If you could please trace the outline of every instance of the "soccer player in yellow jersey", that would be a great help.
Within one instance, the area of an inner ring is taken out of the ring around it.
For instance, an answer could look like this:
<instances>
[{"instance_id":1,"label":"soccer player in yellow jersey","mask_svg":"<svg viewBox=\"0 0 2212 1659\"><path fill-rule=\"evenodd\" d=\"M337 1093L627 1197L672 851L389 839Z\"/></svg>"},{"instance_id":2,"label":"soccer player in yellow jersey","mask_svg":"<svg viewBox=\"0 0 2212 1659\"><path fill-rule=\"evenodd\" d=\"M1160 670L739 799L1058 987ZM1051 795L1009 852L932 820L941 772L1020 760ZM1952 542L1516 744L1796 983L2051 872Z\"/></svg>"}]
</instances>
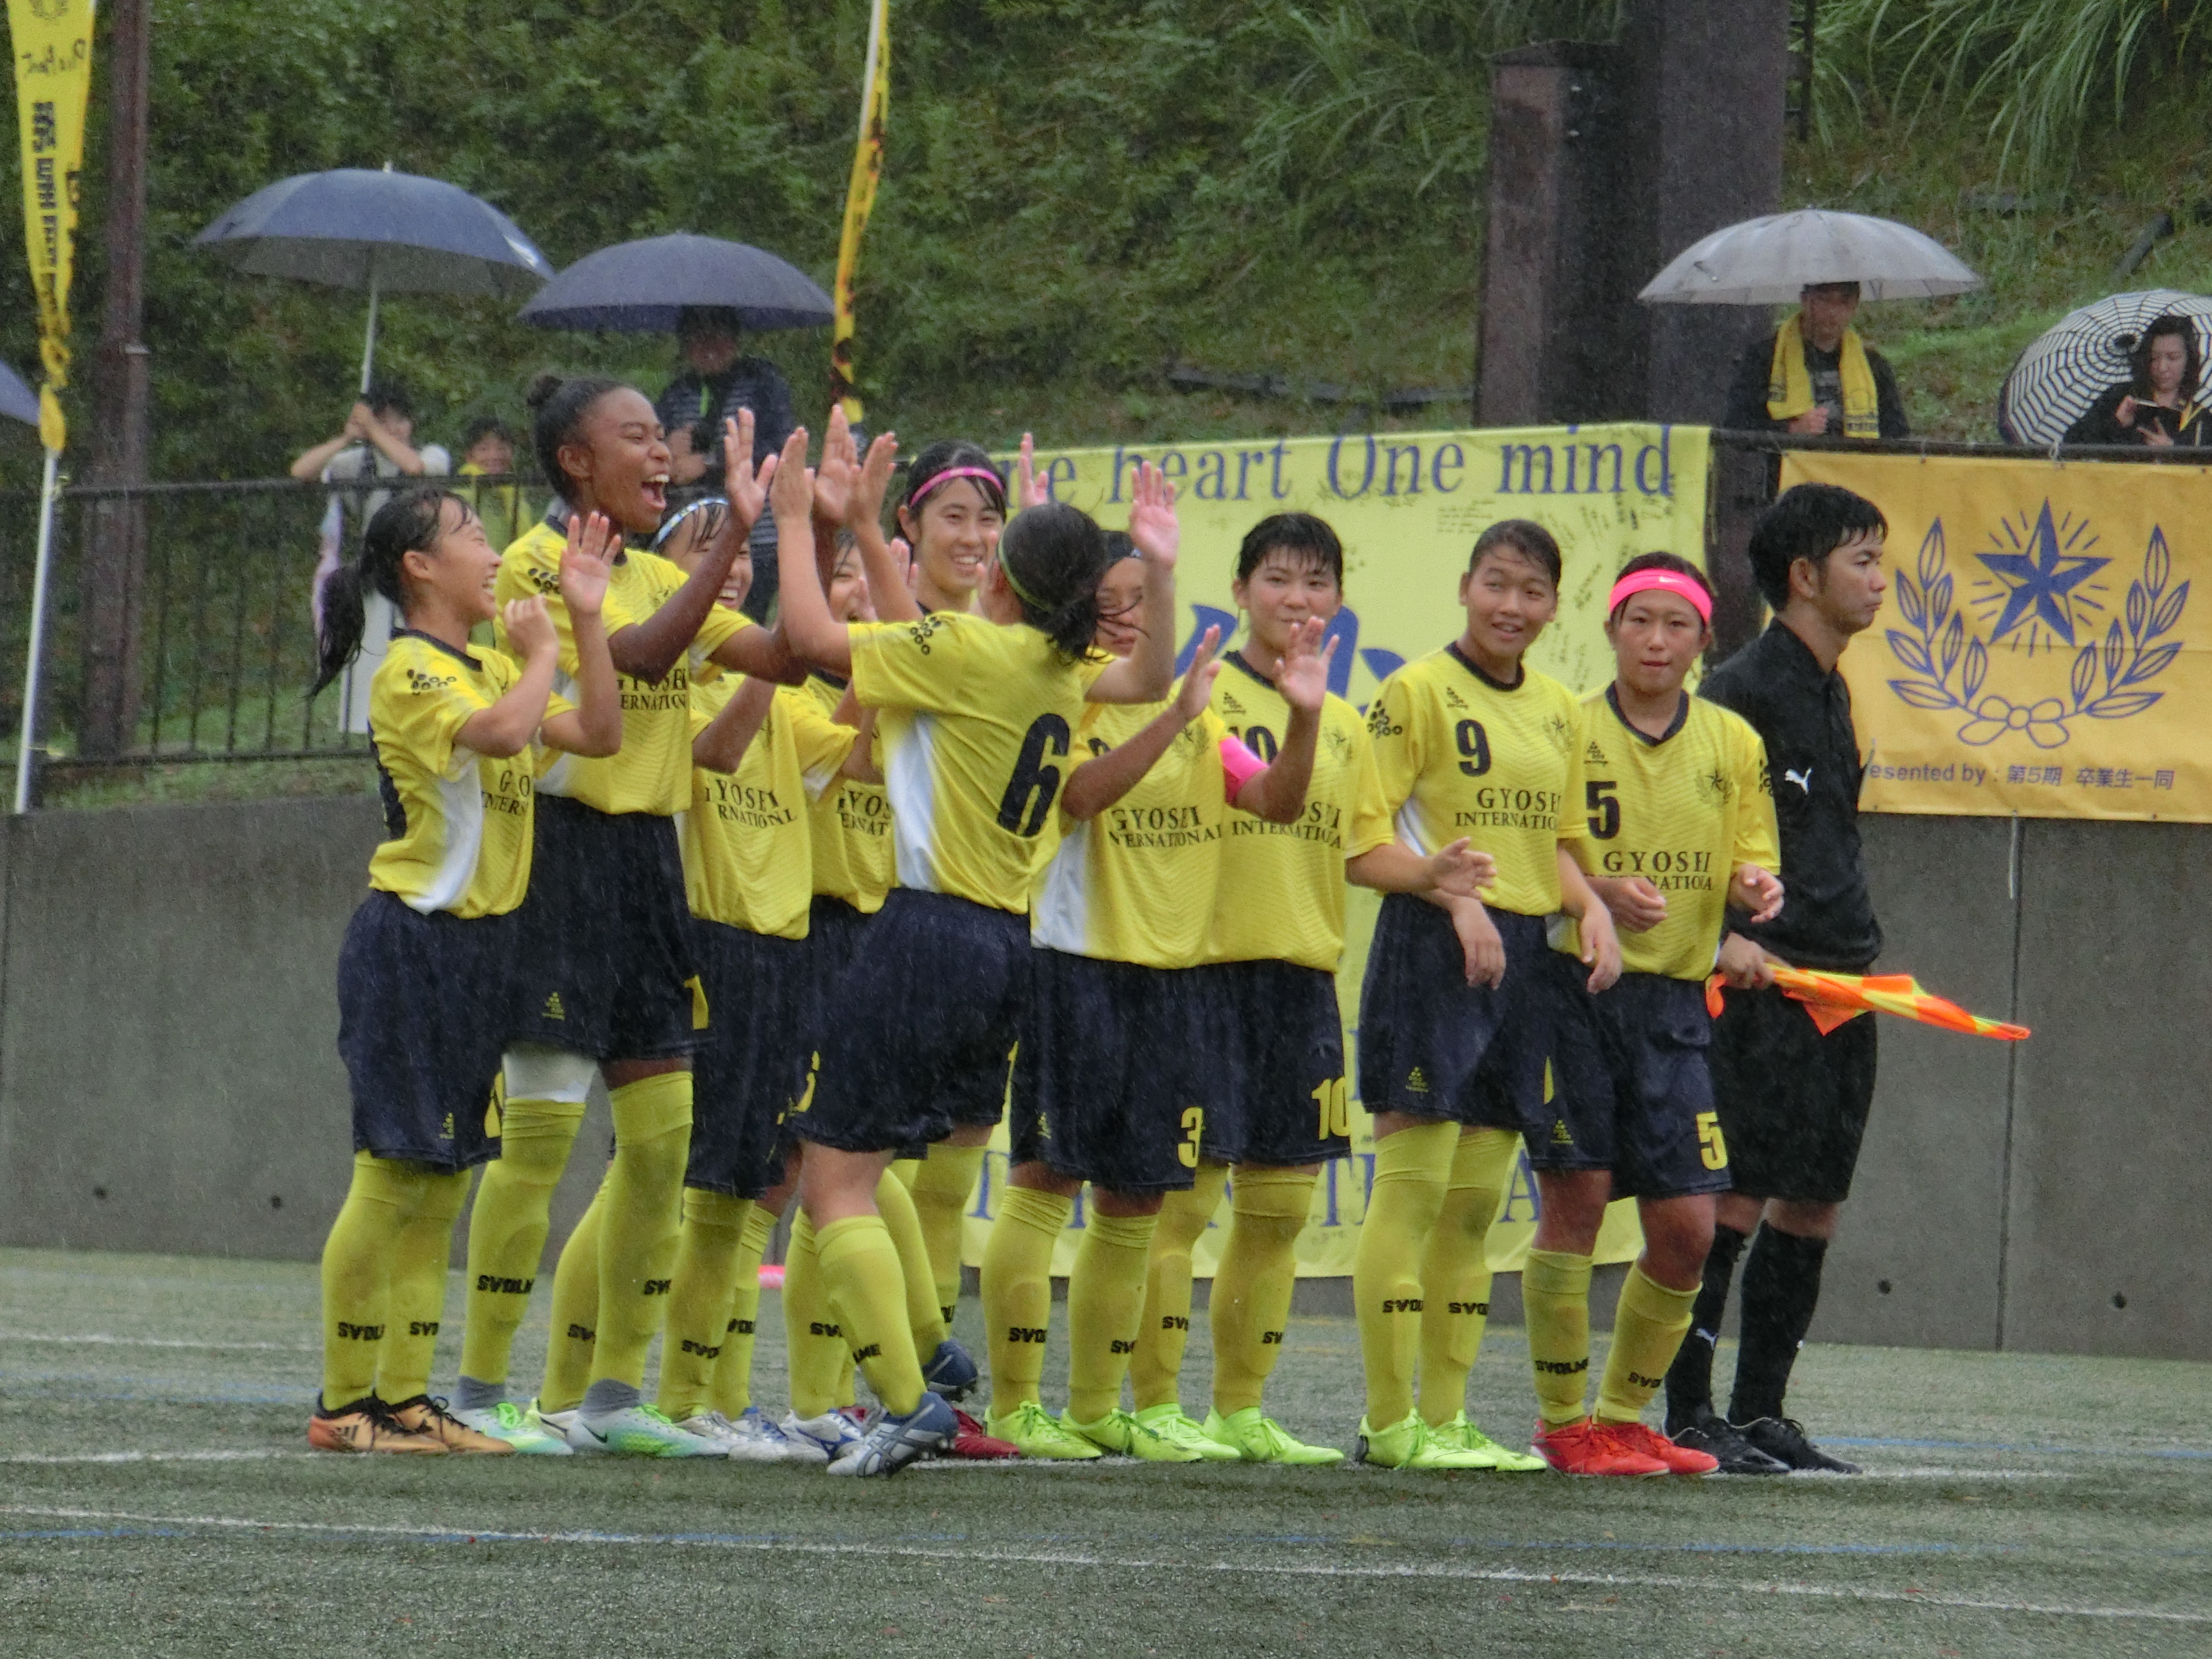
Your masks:
<instances>
[{"instance_id":1,"label":"soccer player in yellow jersey","mask_svg":"<svg viewBox=\"0 0 2212 1659\"><path fill-rule=\"evenodd\" d=\"M805 1146L800 1190L833 1307L884 1407L862 1446L830 1464L833 1474L890 1474L951 1435L951 1408L927 1389L908 1321L899 1256L875 1203L876 1185L896 1150L941 1139L957 1116L1000 1098L1030 971L1027 918L1032 886L1052 848L1053 807L1085 702L1158 702L1171 684L1175 525L1165 485L1149 472L1140 483L1133 533L1147 562L1144 641L1130 659L1101 665L1089 657L1106 553L1103 534L1085 515L1061 506L1030 508L1006 530L980 592L983 614L946 613L872 624L841 623L829 612L817 569L799 560L783 579L784 624L795 650L831 673L849 673L855 700L878 711L887 784L892 799L896 881L837 995L858 1017L829 1024L810 1106L794 1120ZM852 483L839 411L812 490L804 477L804 432L785 450L783 488L774 493L781 536L798 539L820 497L834 518L846 515ZM871 467L889 459L888 435L871 453ZM876 592L878 610L900 596Z\"/></svg>"},{"instance_id":2,"label":"soccer player in yellow jersey","mask_svg":"<svg viewBox=\"0 0 2212 1659\"><path fill-rule=\"evenodd\" d=\"M604 1073L613 1108L617 1149L599 1196L565 1245L555 1285L552 1339L538 1409L579 1450L686 1456L714 1449L663 1419L640 1394L647 1349L659 1325L674 1249L691 1113L690 1056L701 1017L674 818L691 800L689 681L708 664L776 678L799 677L780 635L715 605L716 595L765 498L748 441L730 448L728 522L690 574L641 548L617 556L606 601L606 635L623 690L623 732L620 753L604 760L565 759L540 781L533 882L523 914L524 1025L507 1059L503 1154L480 1188L470 1224L469 1312L455 1409L477 1427L501 1427L517 1414L505 1396L509 1346L537 1277L552 1190L568 1158L595 1066ZM647 538L662 520L671 459L651 404L636 390L607 380L547 380L532 388L534 448L557 494L553 512L599 511L627 536ZM554 532L541 523L505 550L496 590L503 599L546 592L568 672L574 655L565 609L550 592Z\"/></svg>"},{"instance_id":3,"label":"soccer player in yellow jersey","mask_svg":"<svg viewBox=\"0 0 2212 1659\"><path fill-rule=\"evenodd\" d=\"M469 644L471 626L491 617L497 558L468 504L445 491L409 490L372 516L357 562L341 568L324 586L319 691L354 661L362 643L364 593L380 593L404 619L372 682L370 711L388 835L370 861L370 892L349 924L339 958L340 1046L351 1085L356 1158L352 1182L322 1257L325 1377L307 1437L318 1449L358 1451L512 1453L517 1447L463 1425L427 1392L454 1225L474 1166L497 1153L494 1087L511 1024L516 913L532 878L533 779L544 749L605 756L621 741L619 697L600 618L613 544L605 520L572 524L556 568L575 648L574 705L552 694L559 644L543 599L510 601L503 620L522 661Z\"/></svg>"},{"instance_id":4,"label":"soccer player in yellow jersey","mask_svg":"<svg viewBox=\"0 0 2212 1659\"><path fill-rule=\"evenodd\" d=\"M1524 654L1556 613L1562 556L1551 533L1528 520L1493 524L1477 538L1458 589L1467 623L1457 641L1398 671L1382 686L1368 714L1383 792L1402 842L1419 852L1468 835L1495 857L1498 875L1479 899L1391 895L1383 900L1368 959L1358 1027L1361 1098L1375 1120L1376 1170L1355 1255L1354 1294L1368 1388L1358 1448L1363 1460L1403 1468L1541 1470L1541 1460L1496 1445L1466 1418L1464 1399L1487 1314L1486 1235L1517 1156L1520 1124L1541 1108L1547 1046L1538 992L1549 950L1546 919L1562 909L1580 919L1592 991L1611 985L1620 969L1609 917L1565 847L1584 830L1575 694L1525 664ZM1421 1409L1413 1406L1417 1359Z\"/></svg>"},{"instance_id":5,"label":"soccer player in yellow jersey","mask_svg":"<svg viewBox=\"0 0 2212 1659\"><path fill-rule=\"evenodd\" d=\"M1395 842L1364 720L1333 693L1315 711L1290 701L1279 683L1295 636L1332 619L1343 603L1343 550L1334 529L1314 515L1294 512L1264 519L1243 538L1232 592L1250 631L1213 685L1211 705L1230 732L1265 761L1308 743L1316 754L1302 811L1285 823L1231 806L1206 951L1219 1078L1203 1125L1200 1168L1192 1190L1170 1196L1154 1233L1144 1324L1131 1370L1137 1412L1158 1431L1188 1443L1207 1440L1249 1461L1297 1464L1335 1463L1343 1453L1298 1442L1263 1411L1263 1387L1280 1352L1295 1275L1294 1249L1322 1162L1349 1154L1350 1110L1334 977L1343 946L1346 879L1387 891L1474 896L1496 866L1462 836L1424 855ZM1231 1229L1212 1286L1211 1308L1215 1352L1212 1408L1201 1426L1182 1412L1176 1389L1190 1307L1189 1251L1220 1200L1227 1165L1235 1165Z\"/></svg>"},{"instance_id":6,"label":"soccer player in yellow jersey","mask_svg":"<svg viewBox=\"0 0 2212 1659\"><path fill-rule=\"evenodd\" d=\"M1620 924L1621 979L1607 992L1589 993L1580 964L1555 952L1552 966L1554 1099L1523 1126L1542 1205L1522 1286L1540 1419L1532 1448L1557 1470L1591 1475L1704 1474L1717 1467L1711 1455L1670 1442L1640 1420L1687 1331L1715 1223L1715 1194L1728 1189L1728 1160L1706 1063L1712 1025L1703 997L1731 909L1758 921L1781 906L1773 799L1763 745L1747 721L1683 689L1687 672L1711 640L1711 592L1693 565L1656 552L1631 560L1609 594L1607 634L1617 656L1615 681L1583 702L1580 732L1588 835L1567 842ZM1645 1247L1624 1283L1594 1414L1583 1405L1589 1356L1588 1300L1594 1249L1606 1203L1613 1197L1637 1198Z\"/></svg>"}]
</instances>

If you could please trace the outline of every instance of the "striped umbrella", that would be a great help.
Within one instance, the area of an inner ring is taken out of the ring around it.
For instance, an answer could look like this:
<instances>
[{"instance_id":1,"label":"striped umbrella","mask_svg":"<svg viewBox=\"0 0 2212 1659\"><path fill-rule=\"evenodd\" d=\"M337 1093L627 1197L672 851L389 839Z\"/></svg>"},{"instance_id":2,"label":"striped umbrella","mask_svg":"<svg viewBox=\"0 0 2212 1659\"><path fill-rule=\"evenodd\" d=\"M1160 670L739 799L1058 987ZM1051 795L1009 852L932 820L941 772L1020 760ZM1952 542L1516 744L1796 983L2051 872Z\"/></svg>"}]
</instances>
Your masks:
<instances>
[{"instance_id":1,"label":"striped umbrella","mask_svg":"<svg viewBox=\"0 0 2212 1659\"><path fill-rule=\"evenodd\" d=\"M2190 317L2197 330L2200 351L2212 340L2212 298L2167 289L2114 295L2073 312L2027 347L2008 373L2000 394L1997 419L2001 435L2009 443L2041 447L2060 443L2066 431L2107 388L2130 380L2130 356L2148 325L2168 312Z\"/></svg>"}]
</instances>

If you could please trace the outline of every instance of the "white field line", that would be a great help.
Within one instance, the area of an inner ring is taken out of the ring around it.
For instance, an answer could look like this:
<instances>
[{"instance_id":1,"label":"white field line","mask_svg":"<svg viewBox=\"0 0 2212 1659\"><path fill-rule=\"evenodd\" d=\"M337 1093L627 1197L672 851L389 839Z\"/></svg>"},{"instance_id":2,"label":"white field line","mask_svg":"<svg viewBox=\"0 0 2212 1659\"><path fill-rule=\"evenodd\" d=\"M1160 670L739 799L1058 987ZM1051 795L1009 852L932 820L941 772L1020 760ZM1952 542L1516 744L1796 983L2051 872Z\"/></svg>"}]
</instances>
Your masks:
<instances>
[{"instance_id":1,"label":"white field line","mask_svg":"<svg viewBox=\"0 0 2212 1659\"><path fill-rule=\"evenodd\" d=\"M1168 1560L1072 1552L969 1549L872 1543L836 1544L767 1538L569 1531L527 1533L461 1528L326 1523L209 1516L169 1516L52 1507L0 1504L0 1513L35 1518L345 1536L598 1547L700 1547L836 1557L868 1557L1102 1569L1111 1571L1196 1571L1235 1576L1396 1580L1415 1579L1648 1589L1936 1607L1965 1610L2100 1620L2138 1620L2189 1626L2212 1625L2212 1613L2014 1601L1937 1592L1827 1586L1780 1581L1703 1579L1674 1575L1535 1571L1444 1563L1383 1565Z\"/></svg>"},{"instance_id":2,"label":"white field line","mask_svg":"<svg viewBox=\"0 0 2212 1659\"><path fill-rule=\"evenodd\" d=\"M294 1353L321 1352L317 1346L307 1344L176 1339L145 1338L101 1333L71 1334L27 1333L0 1329L0 1341L64 1346L102 1346L212 1351L250 1351Z\"/></svg>"},{"instance_id":3,"label":"white field line","mask_svg":"<svg viewBox=\"0 0 2212 1659\"><path fill-rule=\"evenodd\" d=\"M167 1451L162 1450L133 1450L72 1454L0 1454L0 1465L117 1465L181 1462L219 1462L305 1459L323 1455L316 1452L252 1449Z\"/></svg>"}]
</instances>

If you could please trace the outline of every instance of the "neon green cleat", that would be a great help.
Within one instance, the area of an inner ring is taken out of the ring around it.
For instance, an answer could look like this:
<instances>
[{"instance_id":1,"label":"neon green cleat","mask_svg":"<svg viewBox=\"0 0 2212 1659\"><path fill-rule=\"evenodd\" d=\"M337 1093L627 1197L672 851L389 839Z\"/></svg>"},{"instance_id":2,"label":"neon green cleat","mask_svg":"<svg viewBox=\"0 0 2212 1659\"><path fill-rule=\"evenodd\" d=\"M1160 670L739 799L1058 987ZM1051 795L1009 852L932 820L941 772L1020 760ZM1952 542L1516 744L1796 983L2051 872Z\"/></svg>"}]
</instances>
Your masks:
<instances>
[{"instance_id":1,"label":"neon green cleat","mask_svg":"<svg viewBox=\"0 0 2212 1659\"><path fill-rule=\"evenodd\" d=\"M451 1415L475 1431L511 1445L518 1455L570 1456L574 1452L565 1437L542 1423L535 1409L504 1401L489 1408L453 1411Z\"/></svg>"},{"instance_id":2,"label":"neon green cleat","mask_svg":"<svg viewBox=\"0 0 2212 1659\"><path fill-rule=\"evenodd\" d=\"M1204 1461L1241 1462L1241 1455L1237 1449L1208 1437L1199 1423L1184 1413L1178 1402L1171 1401L1139 1410L1133 1415L1137 1424L1167 1442L1194 1452Z\"/></svg>"},{"instance_id":3,"label":"neon green cleat","mask_svg":"<svg viewBox=\"0 0 2212 1659\"><path fill-rule=\"evenodd\" d=\"M1428 1432L1432 1443L1455 1451L1480 1455L1489 1460L1486 1466L1500 1472L1524 1473L1541 1471L1548 1467L1542 1459L1527 1453L1517 1452L1495 1443L1471 1423L1462 1409L1449 1424L1430 1426Z\"/></svg>"},{"instance_id":4,"label":"neon green cleat","mask_svg":"<svg viewBox=\"0 0 2212 1659\"><path fill-rule=\"evenodd\" d=\"M1340 1463L1345 1455L1336 1449L1310 1445L1297 1441L1258 1406L1236 1411L1224 1419L1218 1412L1210 1412L1201 1429L1205 1436L1235 1449L1243 1461L1297 1467L1319 1467Z\"/></svg>"},{"instance_id":5,"label":"neon green cleat","mask_svg":"<svg viewBox=\"0 0 2212 1659\"><path fill-rule=\"evenodd\" d=\"M653 1405L641 1404L594 1417L579 1410L567 1435L571 1448L579 1452L659 1458L727 1456L725 1447L680 1427Z\"/></svg>"},{"instance_id":6,"label":"neon green cleat","mask_svg":"<svg viewBox=\"0 0 2212 1659\"><path fill-rule=\"evenodd\" d=\"M1064 1427L1035 1401L1024 1401L1007 1414L989 1418L987 1426L989 1436L1013 1443L1022 1457L1050 1460L1083 1460L1097 1458L1103 1454L1096 1444Z\"/></svg>"},{"instance_id":7,"label":"neon green cleat","mask_svg":"<svg viewBox=\"0 0 2212 1659\"><path fill-rule=\"evenodd\" d=\"M1097 1421L1086 1423L1073 1419L1071 1413L1064 1411L1059 1420L1060 1426L1106 1452L1155 1462L1183 1463L1203 1461L1200 1452L1171 1440L1126 1410L1115 1408Z\"/></svg>"},{"instance_id":8,"label":"neon green cleat","mask_svg":"<svg viewBox=\"0 0 2212 1659\"><path fill-rule=\"evenodd\" d=\"M1416 1411L1408 1413L1405 1419L1378 1431L1371 1428L1366 1417L1361 1419L1355 1461L1389 1468L1428 1471L1478 1471L1495 1468L1491 1455L1486 1451L1462 1449L1441 1443Z\"/></svg>"}]
</instances>

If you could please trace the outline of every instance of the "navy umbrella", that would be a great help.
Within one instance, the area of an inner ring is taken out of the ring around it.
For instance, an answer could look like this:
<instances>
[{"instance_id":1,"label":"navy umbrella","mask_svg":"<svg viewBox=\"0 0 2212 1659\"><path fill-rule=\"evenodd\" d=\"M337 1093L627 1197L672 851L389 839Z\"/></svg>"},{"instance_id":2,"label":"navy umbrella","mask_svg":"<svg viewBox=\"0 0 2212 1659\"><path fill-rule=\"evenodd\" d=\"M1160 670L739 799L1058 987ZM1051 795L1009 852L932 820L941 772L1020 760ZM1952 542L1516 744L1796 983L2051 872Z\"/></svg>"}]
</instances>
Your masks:
<instances>
[{"instance_id":1,"label":"navy umbrella","mask_svg":"<svg viewBox=\"0 0 2212 1659\"><path fill-rule=\"evenodd\" d=\"M347 169L293 176L268 185L224 212L194 239L240 270L368 291L369 307L362 383L366 392L373 365L379 296L386 292L430 293L513 298L532 292L553 275L554 266L507 216L475 197L445 181L391 170Z\"/></svg>"},{"instance_id":2,"label":"navy umbrella","mask_svg":"<svg viewBox=\"0 0 2212 1659\"><path fill-rule=\"evenodd\" d=\"M754 332L825 325L834 319L830 296L799 269L776 256L744 243L681 233L611 246L580 258L540 289L518 313L526 321L549 328L641 332L673 332L682 307L726 307L735 312L740 326Z\"/></svg>"},{"instance_id":3,"label":"navy umbrella","mask_svg":"<svg viewBox=\"0 0 2212 1659\"><path fill-rule=\"evenodd\" d=\"M15 371L4 363L0 363L0 415L38 426L40 417L40 402L37 395Z\"/></svg>"}]
</instances>

